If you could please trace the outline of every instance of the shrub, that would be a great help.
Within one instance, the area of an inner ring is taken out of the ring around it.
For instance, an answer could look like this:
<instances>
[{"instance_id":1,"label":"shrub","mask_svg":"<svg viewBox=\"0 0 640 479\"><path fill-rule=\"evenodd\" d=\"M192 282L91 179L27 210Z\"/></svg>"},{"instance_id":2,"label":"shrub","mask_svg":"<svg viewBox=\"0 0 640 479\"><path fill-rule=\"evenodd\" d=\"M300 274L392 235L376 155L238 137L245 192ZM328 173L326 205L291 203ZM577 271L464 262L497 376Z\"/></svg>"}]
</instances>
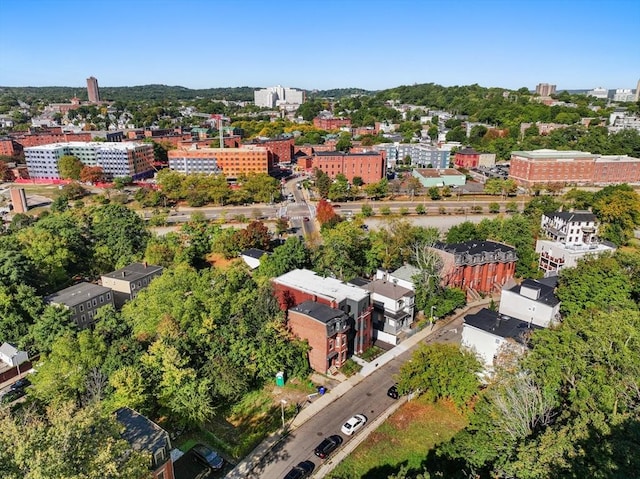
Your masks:
<instances>
[{"instance_id":1,"label":"shrub","mask_svg":"<svg viewBox=\"0 0 640 479\"><path fill-rule=\"evenodd\" d=\"M399 210L399 214L403 216L406 216L409 212L408 208L406 207L401 207Z\"/></svg>"},{"instance_id":2,"label":"shrub","mask_svg":"<svg viewBox=\"0 0 640 479\"><path fill-rule=\"evenodd\" d=\"M500 204L496 202L493 202L489 204L489 212L492 213L499 213L500 211Z\"/></svg>"},{"instance_id":3,"label":"shrub","mask_svg":"<svg viewBox=\"0 0 640 479\"><path fill-rule=\"evenodd\" d=\"M380 208L380 213L385 216L387 216L391 214L391 212L390 207L386 206Z\"/></svg>"},{"instance_id":4,"label":"shrub","mask_svg":"<svg viewBox=\"0 0 640 479\"><path fill-rule=\"evenodd\" d=\"M416 210L415 208L417 214L420 215L426 214L426 209L424 205L421 204L416 206Z\"/></svg>"},{"instance_id":5,"label":"shrub","mask_svg":"<svg viewBox=\"0 0 640 479\"><path fill-rule=\"evenodd\" d=\"M362 206L361 211L361 212L364 217L369 217L373 215L373 209L370 205L366 205L366 204Z\"/></svg>"}]
</instances>

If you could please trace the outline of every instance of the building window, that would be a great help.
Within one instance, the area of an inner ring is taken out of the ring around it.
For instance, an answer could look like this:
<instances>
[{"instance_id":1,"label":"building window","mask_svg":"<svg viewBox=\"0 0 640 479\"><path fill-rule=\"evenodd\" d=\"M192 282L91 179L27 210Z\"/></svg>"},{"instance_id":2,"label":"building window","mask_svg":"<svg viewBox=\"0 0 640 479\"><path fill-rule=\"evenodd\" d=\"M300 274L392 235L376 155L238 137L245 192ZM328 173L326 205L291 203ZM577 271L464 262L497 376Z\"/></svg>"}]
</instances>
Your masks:
<instances>
[{"instance_id":1,"label":"building window","mask_svg":"<svg viewBox=\"0 0 640 479\"><path fill-rule=\"evenodd\" d=\"M84 305L81 304L79 307L80 312L84 312Z\"/></svg>"},{"instance_id":2,"label":"building window","mask_svg":"<svg viewBox=\"0 0 640 479\"><path fill-rule=\"evenodd\" d=\"M106 299L109 300L111 299L111 297L110 293L107 293L106 295Z\"/></svg>"}]
</instances>

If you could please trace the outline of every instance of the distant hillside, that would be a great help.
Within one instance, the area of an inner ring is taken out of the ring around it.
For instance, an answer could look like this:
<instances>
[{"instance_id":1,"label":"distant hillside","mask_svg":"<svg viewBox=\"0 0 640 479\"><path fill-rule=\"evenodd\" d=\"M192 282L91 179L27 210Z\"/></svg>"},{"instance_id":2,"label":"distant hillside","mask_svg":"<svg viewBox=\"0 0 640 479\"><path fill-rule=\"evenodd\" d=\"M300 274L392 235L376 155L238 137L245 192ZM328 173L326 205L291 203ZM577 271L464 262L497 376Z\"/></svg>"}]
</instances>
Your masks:
<instances>
[{"instance_id":1,"label":"distant hillside","mask_svg":"<svg viewBox=\"0 0 640 479\"><path fill-rule=\"evenodd\" d=\"M100 87L100 95L103 100L110 101L151 100L189 100L202 97L221 100L240 101L253 101L253 93L256 88L246 86L238 87L202 89L191 89L179 86L155 85L143 85L128 87ZM67 101L74 96L87 101L87 89L82 87L0 87L0 95L7 95L30 103L29 99L41 99L51 102L60 102Z\"/></svg>"},{"instance_id":2,"label":"distant hillside","mask_svg":"<svg viewBox=\"0 0 640 479\"><path fill-rule=\"evenodd\" d=\"M370 95L376 92L368 91L363 89L357 88L341 88L339 89L321 90L317 90L307 91L307 98L333 98L338 99L354 95Z\"/></svg>"}]
</instances>

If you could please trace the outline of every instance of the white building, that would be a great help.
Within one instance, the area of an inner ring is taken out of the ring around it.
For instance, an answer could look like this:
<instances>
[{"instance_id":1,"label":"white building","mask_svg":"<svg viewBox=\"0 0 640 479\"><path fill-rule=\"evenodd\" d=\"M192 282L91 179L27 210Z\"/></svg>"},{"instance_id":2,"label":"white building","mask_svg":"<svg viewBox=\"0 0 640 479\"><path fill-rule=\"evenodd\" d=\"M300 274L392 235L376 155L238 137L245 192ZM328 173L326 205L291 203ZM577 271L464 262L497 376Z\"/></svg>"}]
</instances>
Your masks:
<instances>
[{"instance_id":1,"label":"white building","mask_svg":"<svg viewBox=\"0 0 640 479\"><path fill-rule=\"evenodd\" d=\"M607 99L608 97L608 89L606 89L602 87L598 87L587 92L587 95L590 96L601 99Z\"/></svg>"},{"instance_id":2,"label":"white building","mask_svg":"<svg viewBox=\"0 0 640 479\"><path fill-rule=\"evenodd\" d=\"M411 265L407 264L391 272L389 272L384 270L378 269L376 273L376 279L378 280L382 279L396 284L401 287L415 291L415 286L413 280L414 277L420 274L420 269Z\"/></svg>"},{"instance_id":3,"label":"white building","mask_svg":"<svg viewBox=\"0 0 640 479\"><path fill-rule=\"evenodd\" d=\"M379 279L360 286L363 289L370 292L374 307L373 314L373 326L378 339L386 343L396 345L399 341L398 335L403 331L409 330L414 318L414 292L410 289L400 286L394 281L388 281Z\"/></svg>"},{"instance_id":4,"label":"white building","mask_svg":"<svg viewBox=\"0 0 640 479\"><path fill-rule=\"evenodd\" d=\"M632 102L635 100L635 96L632 89L616 89L616 90L613 97L613 101L618 102Z\"/></svg>"},{"instance_id":5,"label":"white building","mask_svg":"<svg viewBox=\"0 0 640 479\"><path fill-rule=\"evenodd\" d=\"M520 354L526 350L529 338L532 332L541 328L536 325L484 308L477 313L467 315L464 320L461 342L462 346L474 352L483 363L489 372L494 367L494 362L501 352L507 349L516 354Z\"/></svg>"},{"instance_id":6,"label":"white building","mask_svg":"<svg viewBox=\"0 0 640 479\"><path fill-rule=\"evenodd\" d=\"M289 106L300 105L304 103L305 99L305 95L304 91L278 85L274 87L270 87L263 89L254 91L254 102L256 106L269 108L282 107L286 109Z\"/></svg>"},{"instance_id":7,"label":"white building","mask_svg":"<svg viewBox=\"0 0 640 479\"><path fill-rule=\"evenodd\" d=\"M127 142L123 143L97 142L65 142L24 148L25 159L30 178L53 180L60 179L58 163L62 156L74 156L86 166L101 167L106 180L110 180L114 178L130 176L134 179L141 179L152 175L154 171L153 164L154 158L153 145L142 143Z\"/></svg>"},{"instance_id":8,"label":"white building","mask_svg":"<svg viewBox=\"0 0 640 479\"><path fill-rule=\"evenodd\" d=\"M10 344L5 342L0 347L0 361L8 366L12 367L16 367L23 363L28 361L28 355L26 351L21 351L16 348Z\"/></svg>"},{"instance_id":9,"label":"white building","mask_svg":"<svg viewBox=\"0 0 640 479\"><path fill-rule=\"evenodd\" d=\"M499 310L500 314L518 319L534 325L546 328L558 322L560 318L560 302L555 295L555 288L557 284L557 277L538 280L526 279L520 284L502 289Z\"/></svg>"},{"instance_id":10,"label":"white building","mask_svg":"<svg viewBox=\"0 0 640 479\"><path fill-rule=\"evenodd\" d=\"M574 212L556 212L543 215L541 221L542 232L549 239L538 239L536 243L536 252L540 254L539 267L545 272L545 276L555 275L560 270L567 267L575 267L578 260L588 255L596 256L608 251L612 252L616 249L610 244L601 243L597 237L598 227L595 214L587 211L576 211Z\"/></svg>"}]
</instances>

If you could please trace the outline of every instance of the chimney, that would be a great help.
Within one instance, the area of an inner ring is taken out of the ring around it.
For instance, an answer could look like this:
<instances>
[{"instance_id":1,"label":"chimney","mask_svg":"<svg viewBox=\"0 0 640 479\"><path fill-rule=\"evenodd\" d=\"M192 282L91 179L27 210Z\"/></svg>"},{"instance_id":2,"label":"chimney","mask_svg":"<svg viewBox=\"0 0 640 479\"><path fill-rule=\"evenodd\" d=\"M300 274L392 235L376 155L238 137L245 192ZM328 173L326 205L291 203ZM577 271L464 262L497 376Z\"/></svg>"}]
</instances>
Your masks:
<instances>
[{"instance_id":1,"label":"chimney","mask_svg":"<svg viewBox=\"0 0 640 479\"><path fill-rule=\"evenodd\" d=\"M124 278L126 275L126 271L122 271L122 277Z\"/></svg>"},{"instance_id":2,"label":"chimney","mask_svg":"<svg viewBox=\"0 0 640 479\"><path fill-rule=\"evenodd\" d=\"M146 269L148 265L146 260L145 262L144 260L143 265L145 269Z\"/></svg>"}]
</instances>

